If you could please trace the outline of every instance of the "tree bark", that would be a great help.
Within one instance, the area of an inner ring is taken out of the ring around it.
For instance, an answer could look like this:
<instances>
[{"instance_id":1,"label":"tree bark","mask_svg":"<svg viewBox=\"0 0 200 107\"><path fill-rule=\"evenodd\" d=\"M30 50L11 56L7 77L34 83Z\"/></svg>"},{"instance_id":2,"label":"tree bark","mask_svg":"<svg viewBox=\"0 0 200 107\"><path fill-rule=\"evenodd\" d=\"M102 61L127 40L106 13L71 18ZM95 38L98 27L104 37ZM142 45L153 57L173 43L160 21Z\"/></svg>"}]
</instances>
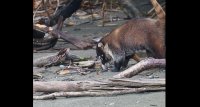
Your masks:
<instances>
[{"instance_id":1,"label":"tree bark","mask_svg":"<svg viewBox=\"0 0 200 107\"><path fill-rule=\"evenodd\" d=\"M150 58L143 60L129 68L114 76L112 77L117 78L130 78L135 75L145 70L152 68L165 67L166 64L165 59L159 59Z\"/></svg>"},{"instance_id":2,"label":"tree bark","mask_svg":"<svg viewBox=\"0 0 200 107\"><path fill-rule=\"evenodd\" d=\"M67 59L71 60L71 56L73 55L69 56L69 50L71 49L67 48L64 48L66 49L62 49L58 52L56 54L47 56L41 57L37 59L33 60L33 66L36 67L48 67L53 65L57 65L61 63L64 63L66 60Z\"/></svg>"}]
</instances>

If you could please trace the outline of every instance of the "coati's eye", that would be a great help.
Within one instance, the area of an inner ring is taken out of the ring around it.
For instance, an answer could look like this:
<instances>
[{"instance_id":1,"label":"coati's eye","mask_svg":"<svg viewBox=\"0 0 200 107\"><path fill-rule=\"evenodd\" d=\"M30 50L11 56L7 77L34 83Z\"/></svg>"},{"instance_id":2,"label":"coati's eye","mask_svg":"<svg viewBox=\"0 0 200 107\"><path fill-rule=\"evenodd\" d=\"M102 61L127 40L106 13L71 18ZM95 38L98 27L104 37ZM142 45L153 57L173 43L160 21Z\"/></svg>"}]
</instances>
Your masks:
<instances>
[{"instance_id":1,"label":"coati's eye","mask_svg":"<svg viewBox=\"0 0 200 107\"><path fill-rule=\"evenodd\" d=\"M100 59L103 59L103 55L102 56L101 54Z\"/></svg>"}]
</instances>

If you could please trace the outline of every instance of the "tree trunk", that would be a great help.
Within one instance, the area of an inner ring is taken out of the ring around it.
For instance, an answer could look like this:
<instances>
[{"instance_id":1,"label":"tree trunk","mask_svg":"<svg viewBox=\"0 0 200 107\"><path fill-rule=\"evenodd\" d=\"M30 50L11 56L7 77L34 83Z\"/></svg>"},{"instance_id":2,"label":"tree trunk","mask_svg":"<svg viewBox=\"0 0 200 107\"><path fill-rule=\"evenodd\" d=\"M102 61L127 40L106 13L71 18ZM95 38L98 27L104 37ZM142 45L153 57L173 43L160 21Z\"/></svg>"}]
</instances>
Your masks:
<instances>
[{"instance_id":1,"label":"tree trunk","mask_svg":"<svg viewBox=\"0 0 200 107\"><path fill-rule=\"evenodd\" d=\"M135 80L117 79L110 79L110 80L102 82L92 81L58 81L44 82L34 81L33 84L33 88L34 92L55 92L66 91L64 92L79 91L99 90L103 91L106 90L110 91L115 90L125 90L133 88L148 87L161 87L165 86L165 79L147 79Z\"/></svg>"}]
</instances>

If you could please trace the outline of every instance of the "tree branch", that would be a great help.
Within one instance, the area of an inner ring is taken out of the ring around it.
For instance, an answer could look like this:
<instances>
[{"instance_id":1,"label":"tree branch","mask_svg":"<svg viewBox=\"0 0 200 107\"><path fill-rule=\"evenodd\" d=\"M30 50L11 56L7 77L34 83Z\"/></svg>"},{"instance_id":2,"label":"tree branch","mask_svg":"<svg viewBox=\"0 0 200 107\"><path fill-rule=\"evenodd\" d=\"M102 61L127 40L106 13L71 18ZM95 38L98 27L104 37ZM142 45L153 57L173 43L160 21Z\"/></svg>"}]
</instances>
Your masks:
<instances>
[{"instance_id":1,"label":"tree branch","mask_svg":"<svg viewBox=\"0 0 200 107\"><path fill-rule=\"evenodd\" d=\"M166 63L165 64L165 59L159 59L149 58L144 60L143 60L129 68L114 76L112 77L117 78L130 78L135 75L145 70L152 68L165 67Z\"/></svg>"}]
</instances>

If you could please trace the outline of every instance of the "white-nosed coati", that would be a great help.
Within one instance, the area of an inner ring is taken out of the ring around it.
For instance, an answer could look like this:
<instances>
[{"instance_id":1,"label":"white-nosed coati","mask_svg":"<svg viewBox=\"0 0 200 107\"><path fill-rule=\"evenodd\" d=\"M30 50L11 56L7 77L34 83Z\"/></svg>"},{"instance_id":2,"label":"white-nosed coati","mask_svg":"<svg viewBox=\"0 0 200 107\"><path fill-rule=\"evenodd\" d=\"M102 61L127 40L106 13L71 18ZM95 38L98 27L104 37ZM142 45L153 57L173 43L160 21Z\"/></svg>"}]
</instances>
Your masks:
<instances>
[{"instance_id":1,"label":"white-nosed coati","mask_svg":"<svg viewBox=\"0 0 200 107\"><path fill-rule=\"evenodd\" d=\"M139 18L133 19L127 22L121 26L117 28L107 35L100 40L97 44L96 50L97 54L97 57L100 57L102 63L102 67L104 68L106 63L112 60L113 58L114 64L114 69L111 71L119 71L121 67L126 67L130 58L132 58L137 54L135 54L137 50L141 50L145 49L147 53L147 55L156 58L165 58L165 13L162 9L162 7L158 4L156 0L151 0L152 3L154 7L158 17L158 19L143 18Z\"/></svg>"}]
</instances>

